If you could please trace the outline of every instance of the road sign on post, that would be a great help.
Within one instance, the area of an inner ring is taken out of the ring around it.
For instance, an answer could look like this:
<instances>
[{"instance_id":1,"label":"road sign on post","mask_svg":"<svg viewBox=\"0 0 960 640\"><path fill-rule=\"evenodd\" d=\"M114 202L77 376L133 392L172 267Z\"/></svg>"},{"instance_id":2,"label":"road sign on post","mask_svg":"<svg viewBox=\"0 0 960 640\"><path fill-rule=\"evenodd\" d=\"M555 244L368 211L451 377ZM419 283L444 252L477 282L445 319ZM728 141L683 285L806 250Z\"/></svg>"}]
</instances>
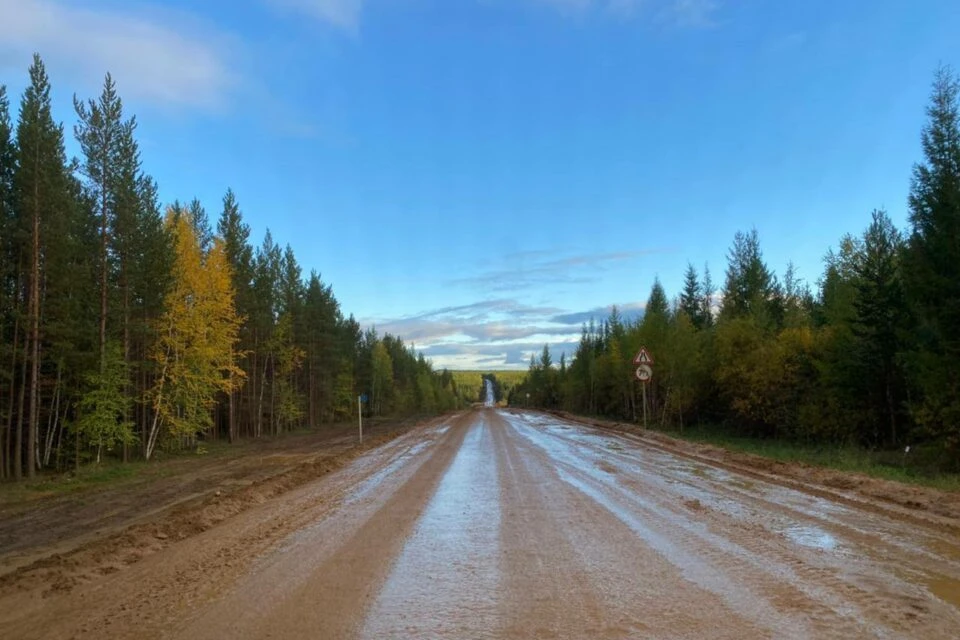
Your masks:
<instances>
[{"instance_id":1,"label":"road sign on post","mask_svg":"<svg viewBox=\"0 0 960 640\"><path fill-rule=\"evenodd\" d=\"M647 384L652 380L653 372L652 366L653 360L646 348L641 346L632 363L638 365L635 373L636 377L641 383L643 410L643 424L645 430L647 427L647 393L646 395Z\"/></svg>"},{"instance_id":2,"label":"road sign on post","mask_svg":"<svg viewBox=\"0 0 960 640\"><path fill-rule=\"evenodd\" d=\"M652 365L654 362L649 353L645 347L641 347L639 351L632 362L637 365Z\"/></svg>"},{"instance_id":3,"label":"road sign on post","mask_svg":"<svg viewBox=\"0 0 960 640\"><path fill-rule=\"evenodd\" d=\"M651 365L643 364L638 366L635 373L638 380L645 383L650 381L652 379L653 371Z\"/></svg>"}]
</instances>

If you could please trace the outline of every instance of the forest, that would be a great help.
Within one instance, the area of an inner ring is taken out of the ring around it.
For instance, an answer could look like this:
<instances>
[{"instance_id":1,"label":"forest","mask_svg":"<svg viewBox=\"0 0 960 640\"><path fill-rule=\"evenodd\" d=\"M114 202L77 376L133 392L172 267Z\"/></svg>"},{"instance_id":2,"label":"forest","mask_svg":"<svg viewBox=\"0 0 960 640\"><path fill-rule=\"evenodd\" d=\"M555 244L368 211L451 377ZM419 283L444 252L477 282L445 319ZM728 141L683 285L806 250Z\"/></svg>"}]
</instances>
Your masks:
<instances>
[{"instance_id":1,"label":"forest","mask_svg":"<svg viewBox=\"0 0 960 640\"><path fill-rule=\"evenodd\" d=\"M50 81L41 58L35 55L15 123L5 87L0 86L0 478L29 478L44 470L66 470L105 459L151 459L157 453L188 449L207 439L257 438L353 417L360 393L367 396L366 412L372 415L428 414L455 408L475 399L461 398L451 372L439 371L398 337L363 329L352 315L345 315L331 289L315 271L304 275L290 246L282 246L267 232L261 243L254 247L236 195L228 189L213 220L200 201L159 203L157 184L141 165L134 116L128 115L109 73L98 99L74 99L76 122L72 130L83 157L67 159L64 127L52 118Z\"/></svg>"},{"instance_id":2,"label":"forest","mask_svg":"<svg viewBox=\"0 0 960 640\"><path fill-rule=\"evenodd\" d=\"M822 275L814 288L799 280L791 264L779 278L764 260L757 230L736 233L728 253L725 275L717 288L708 267L688 266L682 290L672 301L658 280L653 283L642 319L627 324L614 307L608 318L585 325L573 359L556 363L546 345L538 359L532 356L526 380L511 391L511 404L523 404L527 393L535 406L641 422L643 410L641 384L634 377L633 355L644 345L654 359L654 374L646 389L648 420L652 426L716 425L744 437L781 439L817 445L855 445L876 450L924 450L933 466L944 471L960 471L960 110L957 75L948 67L936 72L921 138L923 158L914 165L908 193L908 228L900 231L883 210L872 211L861 232L844 236L825 255Z\"/></svg>"}]
</instances>

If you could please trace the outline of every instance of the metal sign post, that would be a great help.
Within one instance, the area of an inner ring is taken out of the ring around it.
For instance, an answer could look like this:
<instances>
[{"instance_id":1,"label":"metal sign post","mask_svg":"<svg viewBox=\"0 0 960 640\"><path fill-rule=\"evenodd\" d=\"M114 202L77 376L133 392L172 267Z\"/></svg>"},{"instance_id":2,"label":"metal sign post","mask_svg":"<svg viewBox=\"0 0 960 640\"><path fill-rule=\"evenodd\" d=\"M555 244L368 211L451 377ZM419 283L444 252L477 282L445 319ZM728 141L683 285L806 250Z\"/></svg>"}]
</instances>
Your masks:
<instances>
[{"instance_id":1,"label":"metal sign post","mask_svg":"<svg viewBox=\"0 0 960 640\"><path fill-rule=\"evenodd\" d=\"M359 441L361 445L363 440L362 419L362 401L363 397L361 394L358 398L358 412L359 434Z\"/></svg>"},{"instance_id":2,"label":"metal sign post","mask_svg":"<svg viewBox=\"0 0 960 640\"><path fill-rule=\"evenodd\" d=\"M652 365L654 361L645 347L641 347L633 361L637 366L635 373L637 379L641 382L643 410L643 428L647 429L647 385L652 378L653 372Z\"/></svg>"},{"instance_id":3,"label":"metal sign post","mask_svg":"<svg viewBox=\"0 0 960 640\"><path fill-rule=\"evenodd\" d=\"M647 396L646 391L647 387L646 383L642 383L642 393L643 415L643 427L645 431L647 428Z\"/></svg>"}]
</instances>

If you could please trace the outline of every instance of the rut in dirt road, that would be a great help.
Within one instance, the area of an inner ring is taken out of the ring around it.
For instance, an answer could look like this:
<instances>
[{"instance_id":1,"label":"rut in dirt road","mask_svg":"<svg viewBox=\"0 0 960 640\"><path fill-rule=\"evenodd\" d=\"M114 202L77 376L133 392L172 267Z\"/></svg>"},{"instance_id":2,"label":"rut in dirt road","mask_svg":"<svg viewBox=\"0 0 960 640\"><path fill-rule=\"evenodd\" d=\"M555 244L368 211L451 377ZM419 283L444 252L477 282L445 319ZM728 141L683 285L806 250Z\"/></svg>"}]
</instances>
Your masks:
<instances>
[{"instance_id":1,"label":"rut in dirt road","mask_svg":"<svg viewBox=\"0 0 960 640\"><path fill-rule=\"evenodd\" d=\"M953 532L902 520L879 505L868 511L795 489L719 469L603 431L540 414L483 409L411 433L364 456L342 470L223 525L112 578L41 603L63 613L56 628L39 629L25 622L30 608L6 620L17 637L178 638L826 638L960 638L960 543ZM249 549L249 557L228 569L210 559L228 549ZM245 547L243 533L268 527L258 546ZM149 608L141 604L148 593L155 599Z\"/></svg>"}]
</instances>

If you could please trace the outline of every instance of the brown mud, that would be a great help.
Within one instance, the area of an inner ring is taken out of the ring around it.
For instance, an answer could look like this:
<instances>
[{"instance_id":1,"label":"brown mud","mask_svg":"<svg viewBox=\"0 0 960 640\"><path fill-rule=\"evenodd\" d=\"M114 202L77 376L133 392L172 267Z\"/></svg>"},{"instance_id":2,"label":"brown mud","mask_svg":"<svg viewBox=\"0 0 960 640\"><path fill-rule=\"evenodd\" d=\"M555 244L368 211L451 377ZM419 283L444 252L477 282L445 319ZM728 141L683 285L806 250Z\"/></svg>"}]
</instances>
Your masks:
<instances>
[{"instance_id":1,"label":"brown mud","mask_svg":"<svg viewBox=\"0 0 960 640\"><path fill-rule=\"evenodd\" d=\"M312 460L282 474L172 510L68 553L33 563L0 579L0 636L6 638L423 638L960 638L960 537L946 507L919 508L857 491L859 478L839 489L810 475L756 466L707 450L540 413L484 409L439 419L375 443Z\"/></svg>"}]
</instances>

